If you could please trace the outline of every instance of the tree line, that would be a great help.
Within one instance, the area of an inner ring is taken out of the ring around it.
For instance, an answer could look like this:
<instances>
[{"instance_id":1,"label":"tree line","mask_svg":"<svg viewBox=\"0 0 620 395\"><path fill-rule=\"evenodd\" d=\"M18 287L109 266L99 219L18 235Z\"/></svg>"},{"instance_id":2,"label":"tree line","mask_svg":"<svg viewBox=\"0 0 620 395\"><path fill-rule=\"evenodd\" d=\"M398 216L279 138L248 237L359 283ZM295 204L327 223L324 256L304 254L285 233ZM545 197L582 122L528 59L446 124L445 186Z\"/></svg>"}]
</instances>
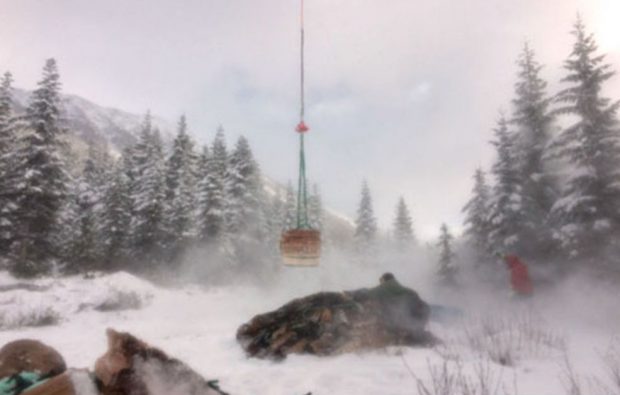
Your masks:
<instances>
[{"instance_id":1,"label":"tree line","mask_svg":"<svg viewBox=\"0 0 620 395\"><path fill-rule=\"evenodd\" d=\"M547 83L541 76L542 67L530 46L526 43L518 59L516 80L510 113L499 116L494 132L495 161L490 170L493 182L488 183L485 170L476 169L471 198L464 207L467 243L476 253L479 262L491 262L495 253L516 253L536 265L567 269L579 265L600 268L605 267L619 269L618 246L620 231L620 132L617 113L620 102L604 97L605 84L615 73L598 50L594 36L588 32L582 20L578 18L571 33L574 39L572 50L563 65L562 89L553 95L548 92Z\"/></svg>"},{"instance_id":2,"label":"tree line","mask_svg":"<svg viewBox=\"0 0 620 395\"><path fill-rule=\"evenodd\" d=\"M174 142L168 148L147 112L136 142L116 156L104 146L91 145L80 169L70 168L68 163L72 153L67 143L67 121L61 107L60 79L55 59L49 59L44 66L42 78L33 92L26 110L18 115L14 110L11 73L5 73L0 86L0 254L4 266L17 276L30 277L53 273L78 273L94 270L175 271L189 250L200 248L205 258L201 265L223 265L237 268L249 275L273 266L277 259L279 234L295 225L295 194L290 182L286 193L269 193L247 138L240 136L232 149L228 149L223 128L219 128L211 144L198 147L189 134L185 116L180 117ZM315 187L309 199L310 219L314 227L321 228L323 213L319 190Z\"/></svg>"}]
</instances>

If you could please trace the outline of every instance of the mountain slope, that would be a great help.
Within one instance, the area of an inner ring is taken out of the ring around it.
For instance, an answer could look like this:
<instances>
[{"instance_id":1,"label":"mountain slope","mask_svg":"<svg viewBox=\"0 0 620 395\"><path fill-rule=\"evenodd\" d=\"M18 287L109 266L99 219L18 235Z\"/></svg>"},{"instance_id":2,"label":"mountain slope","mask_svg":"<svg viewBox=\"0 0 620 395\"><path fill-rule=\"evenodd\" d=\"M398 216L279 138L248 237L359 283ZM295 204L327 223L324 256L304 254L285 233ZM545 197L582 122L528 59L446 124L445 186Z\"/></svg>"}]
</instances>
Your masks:
<instances>
[{"instance_id":1,"label":"mountain slope","mask_svg":"<svg viewBox=\"0 0 620 395\"><path fill-rule=\"evenodd\" d=\"M87 144L106 144L114 151L119 152L136 141L142 123L144 119L144 115L133 114L119 109L103 107L79 96L67 94L62 96L63 118L68 122L66 126L70 135L75 137ZM152 121L155 127L159 129L162 134L164 141L171 141L174 133L174 125L158 116L153 116ZM24 90L16 89L14 93L15 107L18 113L24 110L28 103L30 92Z\"/></svg>"}]
</instances>

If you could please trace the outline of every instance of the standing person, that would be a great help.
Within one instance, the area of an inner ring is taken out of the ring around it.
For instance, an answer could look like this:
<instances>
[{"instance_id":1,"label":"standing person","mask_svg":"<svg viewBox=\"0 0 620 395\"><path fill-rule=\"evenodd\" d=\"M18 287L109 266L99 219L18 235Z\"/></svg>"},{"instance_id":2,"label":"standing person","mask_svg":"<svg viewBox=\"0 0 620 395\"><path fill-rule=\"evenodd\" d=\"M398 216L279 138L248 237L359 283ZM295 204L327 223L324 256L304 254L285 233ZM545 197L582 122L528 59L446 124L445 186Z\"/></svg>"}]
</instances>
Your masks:
<instances>
[{"instance_id":1,"label":"standing person","mask_svg":"<svg viewBox=\"0 0 620 395\"><path fill-rule=\"evenodd\" d=\"M515 254L509 254L502 257L507 265L511 276L510 280L512 289L515 294L519 296L531 296L533 292L533 287L526 264L521 261Z\"/></svg>"}]
</instances>

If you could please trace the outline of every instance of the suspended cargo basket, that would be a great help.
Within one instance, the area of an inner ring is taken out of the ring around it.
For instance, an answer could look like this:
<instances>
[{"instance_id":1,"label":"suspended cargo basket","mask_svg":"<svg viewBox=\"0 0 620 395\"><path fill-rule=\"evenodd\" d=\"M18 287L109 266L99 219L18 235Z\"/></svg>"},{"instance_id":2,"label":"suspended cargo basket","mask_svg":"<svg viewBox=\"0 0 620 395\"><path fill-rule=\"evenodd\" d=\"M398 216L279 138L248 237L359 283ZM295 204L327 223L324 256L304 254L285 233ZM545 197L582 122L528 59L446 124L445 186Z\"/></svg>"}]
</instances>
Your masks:
<instances>
[{"instance_id":1,"label":"suspended cargo basket","mask_svg":"<svg viewBox=\"0 0 620 395\"><path fill-rule=\"evenodd\" d=\"M320 261L321 238L319 230L309 229L294 229L285 232L281 235L280 244L280 249L284 264L288 266L318 266Z\"/></svg>"}]
</instances>

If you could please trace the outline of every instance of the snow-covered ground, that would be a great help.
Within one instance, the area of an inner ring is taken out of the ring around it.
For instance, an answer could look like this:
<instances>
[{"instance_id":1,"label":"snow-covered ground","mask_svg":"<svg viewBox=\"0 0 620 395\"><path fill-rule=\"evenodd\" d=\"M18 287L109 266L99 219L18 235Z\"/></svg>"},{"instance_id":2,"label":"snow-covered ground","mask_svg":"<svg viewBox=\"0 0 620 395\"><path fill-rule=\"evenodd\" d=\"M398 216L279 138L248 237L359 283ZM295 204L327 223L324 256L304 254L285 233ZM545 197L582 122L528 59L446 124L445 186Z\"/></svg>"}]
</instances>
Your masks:
<instances>
[{"instance_id":1,"label":"snow-covered ground","mask_svg":"<svg viewBox=\"0 0 620 395\"><path fill-rule=\"evenodd\" d=\"M78 277L38 280L33 283L42 287L37 290L16 290L0 292L0 323L6 323L0 331L0 345L19 338L36 338L58 349L71 367L93 367L95 361L106 349L105 329L109 327L130 332L185 362L209 379L219 379L221 387L232 394L260 395L345 394L391 395L419 393L418 380L430 389L436 383L449 379L443 372L444 363L454 382L478 383L481 378L489 384L488 392L478 391L470 394L567 394L566 357L586 389L593 375L607 382L603 357L620 332L617 306L594 289L583 290L583 305L558 291L534 301L524 302L488 300L466 313L462 321L444 323L432 322L430 329L445 342L434 349L395 347L376 351L330 357L292 356L281 362L247 359L235 340L236 328L255 314L276 308L293 297L316 291L341 288L321 277L321 272L304 271L285 274L267 289L245 286L216 287L207 289L191 286L163 289L125 273L120 273L88 279ZM59 323L51 326L16 328L14 322L26 322L23 317L52 310ZM108 299L118 302L119 292L132 294L131 301L139 300L142 308L111 311L99 311ZM0 287L18 282L5 273L0 273ZM369 280L356 286L374 286ZM340 278L348 289L347 276ZM423 298L433 298L422 291ZM598 393L587 389L584 393Z\"/></svg>"}]
</instances>

